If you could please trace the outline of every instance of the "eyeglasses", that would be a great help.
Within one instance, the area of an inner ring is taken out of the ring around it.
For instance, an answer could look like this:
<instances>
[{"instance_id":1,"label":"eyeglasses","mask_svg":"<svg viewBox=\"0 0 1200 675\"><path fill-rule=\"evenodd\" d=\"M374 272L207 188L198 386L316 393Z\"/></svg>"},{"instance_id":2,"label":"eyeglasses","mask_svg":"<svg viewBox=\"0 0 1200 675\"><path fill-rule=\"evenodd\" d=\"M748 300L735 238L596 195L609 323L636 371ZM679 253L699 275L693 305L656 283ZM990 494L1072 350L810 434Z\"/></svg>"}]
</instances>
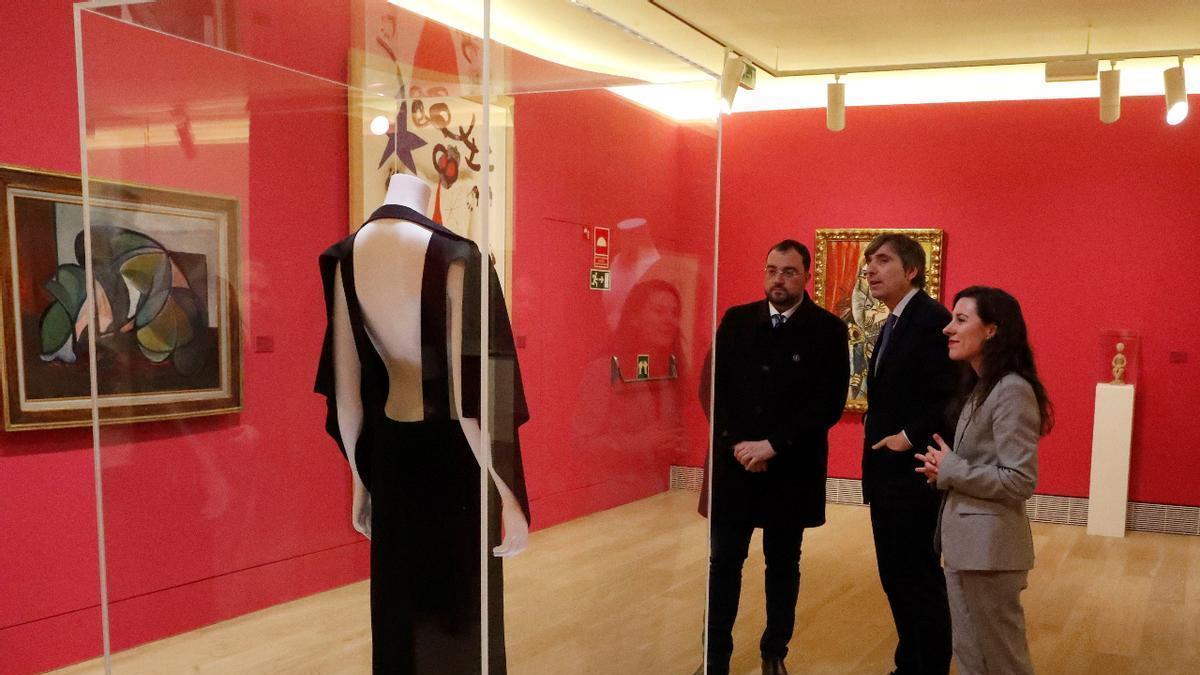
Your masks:
<instances>
[{"instance_id":1,"label":"eyeglasses","mask_svg":"<svg viewBox=\"0 0 1200 675\"><path fill-rule=\"evenodd\" d=\"M769 279L780 275L785 280L790 280L800 275L801 271L792 267L787 267L780 269L773 266L769 266L764 269L765 276Z\"/></svg>"}]
</instances>

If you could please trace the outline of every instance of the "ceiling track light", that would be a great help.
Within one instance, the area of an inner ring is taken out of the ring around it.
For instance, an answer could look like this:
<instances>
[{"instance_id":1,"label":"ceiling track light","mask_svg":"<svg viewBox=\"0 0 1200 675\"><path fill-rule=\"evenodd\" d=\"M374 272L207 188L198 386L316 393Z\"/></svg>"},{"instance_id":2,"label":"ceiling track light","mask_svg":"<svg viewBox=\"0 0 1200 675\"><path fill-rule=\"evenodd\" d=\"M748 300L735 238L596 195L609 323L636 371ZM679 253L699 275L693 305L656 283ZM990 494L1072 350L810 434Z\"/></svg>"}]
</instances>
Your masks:
<instances>
[{"instance_id":1,"label":"ceiling track light","mask_svg":"<svg viewBox=\"0 0 1200 675\"><path fill-rule=\"evenodd\" d=\"M1120 118L1121 110L1120 87L1120 72L1115 67L1115 60L1110 65L1110 70L1099 72L1100 96L1100 106L1099 115L1102 122L1108 124L1112 124Z\"/></svg>"},{"instance_id":2,"label":"ceiling track light","mask_svg":"<svg viewBox=\"0 0 1200 675\"><path fill-rule=\"evenodd\" d=\"M840 75L835 75L835 82L827 84L827 128L831 131L837 132L843 130L845 126L845 84L840 81Z\"/></svg>"},{"instance_id":3,"label":"ceiling track light","mask_svg":"<svg viewBox=\"0 0 1200 675\"><path fill-rule=\"evenodd\" d=\"M1081 59L1054 61L1048 61L1044 67L1044 78L1047 83L1057 82L1090 81L1097 78L1099 59Z\"/></svg>"},{"instance_id":4,"label":"ceiling track light","mask_svg":"<svg viewBox=\"0 0 1200 675\"><path fill-rule=\"evenodd\" d=\"M1186 89L1186 83L1182 56L1180 56L1178 66L1165 70L1163 74L1166 103L1166 122L1171 125L1176 125L1182 122L1188 115L1188 101Z\"/></svg>"}]
</instances>

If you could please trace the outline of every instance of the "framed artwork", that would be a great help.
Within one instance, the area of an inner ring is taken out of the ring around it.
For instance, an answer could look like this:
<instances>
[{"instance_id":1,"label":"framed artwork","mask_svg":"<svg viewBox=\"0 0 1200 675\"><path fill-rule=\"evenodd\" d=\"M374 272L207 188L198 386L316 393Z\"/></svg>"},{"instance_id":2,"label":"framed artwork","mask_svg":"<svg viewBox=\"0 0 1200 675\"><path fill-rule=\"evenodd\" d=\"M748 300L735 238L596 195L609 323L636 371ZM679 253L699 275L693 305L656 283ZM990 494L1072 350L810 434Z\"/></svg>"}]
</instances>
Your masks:
<instances>
[{"instance_id":1,"label":"framed artwork","mask_svg":"<svg viewBox=\"0 0 1200 675\"><path fill-rule=\"evenodd\" d=\"M512 237L513 98L494 95L489 104L491 166L483 165L482 40L384 3L372 6L356 7L354 45L349 54L350 229L355 231L385 197L388 179L397 172L419 176L433 187L433 201L426 215L450 229L479 243L482 221L480 189L489 188L489 239L496 269L506 292L509 285Z\"/></svg>"},{"instance_id":2,"label":"framed artwork","mask_svg":"<svg viewBox=\"0 0 1200 675\"><path fill-rule=\"evenodd\" d=\"M886 233L901 233L916 239L926 252L925 291L935 299L940 299L942 270L943 232L939 229L817 229L813 264L814 272L814 298L817 303L845 321L849 332L848 354L851 376L848 387L846 410L863 412L867 410L867 367L877 339L889 312L885 305L871 297L865 275L864 250L876 236Z\"/></svg>"},{"instance_id":3,"label":"framed artwork","mask_svg":"<svg viewBox=\"0 0 1200 675\"><path fill-rule=\"evenodd\" d=\"M236 199L97 181L90 181L90 222L92 294L87 293L88 258L85 246L83 198L79 176L0 166L0 190L5 202L0 218L0 322L2 326L4 421L6 430L86 426L93 420L88 350L95 344L98 397L101 423L135 422L236 412L242 407L242 356L239 311L239 231Z\"/></svg>"}]
</instances>

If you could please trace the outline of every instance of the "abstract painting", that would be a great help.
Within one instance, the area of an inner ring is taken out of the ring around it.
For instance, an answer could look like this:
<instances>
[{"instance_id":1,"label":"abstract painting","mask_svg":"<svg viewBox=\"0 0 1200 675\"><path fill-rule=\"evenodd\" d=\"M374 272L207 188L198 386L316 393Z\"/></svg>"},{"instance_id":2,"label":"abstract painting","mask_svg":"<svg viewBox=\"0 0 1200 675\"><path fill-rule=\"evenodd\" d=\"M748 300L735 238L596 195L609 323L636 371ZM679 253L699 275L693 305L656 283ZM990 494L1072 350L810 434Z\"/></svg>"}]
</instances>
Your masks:
<instances>
[{"instance_id":1,"label":"abstract painting","mask_svg":"<svg viewBox=\"0 0 1200 675\"><path fill-rule=\"evenodd\" d=\"M486 107L482 100L482 39L417 16L386 3L368 6L354 21L355 35L349 55L350 229L355 231L384 198L388 181L394 173L408 173L422 178L432 187L433 197L427 215L456 233L473 239L482 246L482 189L489 191L489 240L494 262L503 287L508 288L511 242L512 98L495 95ZM490 164L483 164L485 130L490 129Z\"/></svg>"},{"instance_id":2,"label":"abstract painting","mask_svg":"<svg viewBox=\"0 0 1200 675\"><path fill-rule=\"evenodd\" d=\"M0 166L0 188L5 198L0 243L4 284L0 303L3 319L3 378L5 426L6 430L90 425L92 418L90 350L95 349L97 402L100 422L126 422L234 412L241 408L241 357L238 303L238 207L235 199L95 181L90 182L90 237L85 236L85 209L79 177ZM89 265L93 281L89 296L87 279Z\"/></svg>"}]
</instances>

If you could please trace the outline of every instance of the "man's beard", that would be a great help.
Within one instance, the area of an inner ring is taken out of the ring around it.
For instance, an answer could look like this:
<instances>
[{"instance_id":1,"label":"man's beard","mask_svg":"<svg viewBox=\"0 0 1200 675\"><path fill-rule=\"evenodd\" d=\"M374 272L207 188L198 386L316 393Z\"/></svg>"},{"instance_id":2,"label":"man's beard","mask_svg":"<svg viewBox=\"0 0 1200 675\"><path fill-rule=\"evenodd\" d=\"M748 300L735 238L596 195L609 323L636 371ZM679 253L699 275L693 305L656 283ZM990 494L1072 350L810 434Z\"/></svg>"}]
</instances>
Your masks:
<instances>
[{"instance_id":1,"label":"man's beard","mask_svg":"<svg viewBox=\"0 0 1200 675\"><path fill-rule=\"evenodd\" d=\"M778 309L786 309L796 304L799 300L798 296L790 294L785 288L777 287L765 292L767 299ZM781 292L783 296L777 296L773 295L777 291ZM776 297L782 298L777 300Z\"/></svg>"}]
</instances>

